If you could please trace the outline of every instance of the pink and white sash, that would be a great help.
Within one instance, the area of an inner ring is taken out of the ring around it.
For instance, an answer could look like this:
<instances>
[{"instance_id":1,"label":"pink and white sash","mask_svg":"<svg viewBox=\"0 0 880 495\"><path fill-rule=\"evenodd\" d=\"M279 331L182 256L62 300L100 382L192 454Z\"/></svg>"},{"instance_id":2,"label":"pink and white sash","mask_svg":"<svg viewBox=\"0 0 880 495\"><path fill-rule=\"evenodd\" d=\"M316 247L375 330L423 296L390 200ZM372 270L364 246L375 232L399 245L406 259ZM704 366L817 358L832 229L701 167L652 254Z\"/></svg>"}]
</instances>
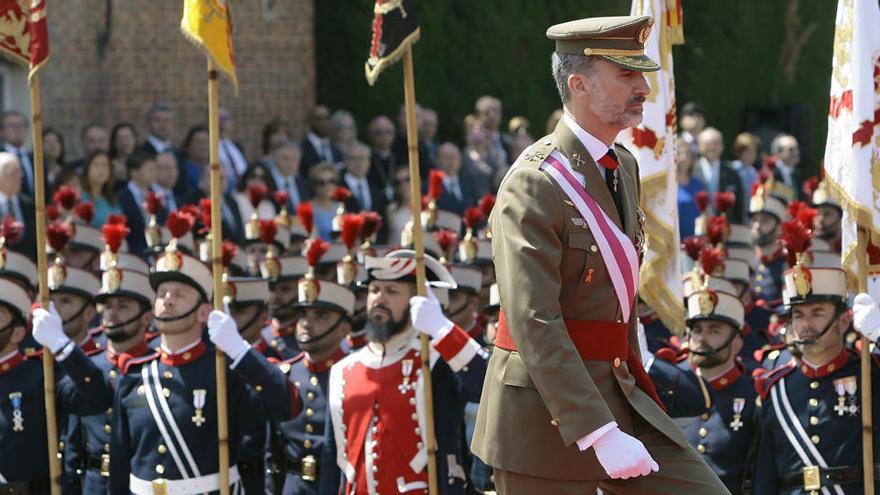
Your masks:
<instances>
[{"instance_id":1,"label":"pink and white sash","mask_svg":"<svg viewBox=\"0 0 880 495\"><path fill-rule=\"evenodd\" d=\"M639 279L639 267L638 254L630 238L611 220L594 199L587 192L563 161L568 161L559 151L553 151L541 166L560 186L587 223L601 252L603 260L611 280L620 305L624 322L628 322L630 317Z\"/></svg>"}]
</instances>

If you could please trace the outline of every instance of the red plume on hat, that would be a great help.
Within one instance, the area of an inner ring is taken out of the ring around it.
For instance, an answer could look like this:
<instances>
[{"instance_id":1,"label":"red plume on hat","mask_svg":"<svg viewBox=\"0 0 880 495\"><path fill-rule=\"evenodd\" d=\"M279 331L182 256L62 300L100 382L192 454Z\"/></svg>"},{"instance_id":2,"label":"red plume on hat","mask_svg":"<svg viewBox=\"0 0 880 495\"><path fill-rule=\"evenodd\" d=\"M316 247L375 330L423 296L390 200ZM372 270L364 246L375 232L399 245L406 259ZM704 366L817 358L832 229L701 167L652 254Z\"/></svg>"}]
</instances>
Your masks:
<instances>
[{"instance_id":1,"label":"red plume on hat","mask_svg":"<svg viewBox=\"0 0 880 495\"><path fill-rule=\"evenodd\" d=\"M123 214L110 213L106 218L105 224L118 224L127 225L127 217Z\"/></svg>"},{"instance_id":2,"label":"red plume on hat","mask_svg":"<svg viewBox=\"0 0 880 495\"><path fill-rule=\"evenodd\" d=\"M313 268L317 266L321 259L330 249L330 244L326 241L320 238L314 238L309 241L305 254L309 266Z\"/></svg>"},{"instance_id":3,"label":"red plume on hat","mask_svg":"<svg viewBox=\"0 0 880 495\"><path fill-rule=\"evenodd\" d=\"M464 212L463 221L467 229L474 230L483 220L483 210L479 207L468 207Z\"/></svg>"},{"instance_id":4,"label":"red plume on hat","mask_svg":"<svg viewBox=\"0 0 880 495\"><path fill-rule=\"evenodd\" d=\"M818 210L811 208L804 202L795 200L790 203L788 207L787 212L792 219L799 221L804 224L804 226L811 230L815 218L818 214Z\"/></svg>"},{"instance_id":5,"label":"red plume on hat","mask_svg":"<svg viewBox=\"0 0 880 495\"><path fill-rule=\"evenodd\" d=\"M442 256L446 262L451 262L453 257L453 251L457 248L459 240L459 236L454 232L447 230L440 230L433 233L442 251Z\"/></svg>"},{"instance_id":6,"label":"red plume on hat","mask_svg":"<svg viewBox=\"0 0 880 495\"><path fill-rule=\"evenodd\" d=\"M340 240L347 248L349 252L353 251L356 245L365 218L361 214L346 213L341 218Z\"/></svg>"},{"instance_id":7,"label":"red plume on hat","mask_svg":"<svg viewBox=\"0 0 880 495\"><path fill-rule=\"evenodd\" d=\"M485 194L479 201L479 207L482 211L485 218L489 217L494 206L496 201L496 196L491 194Z\"/></svg>"},{"instance_id":8,"label":"red plume on hat","mask_svg":"<svg viewBox=\"0 0 880 495\"><path fill-rule=\"evenodd\" d=\"M259 205L268 194L268 190L266 186L262 184L254 184L247 187L247 195L250 202L254 209L257 209Z\"/></svg>"},{"instance_id":9,"label":"red plume on hat","mask_svg":"<svg viewBox=\"0 0 880 495\"><path fill-rule=\"evenodd\" d=\"M277 234L277 225L274 219L263 219L259 220L259 236L261 241L268 245L272 245L274 241Z\"/></svg>"},{"instance_id":10,"label":"red plume on hat","mask_svg":"<svg viewBox=\"0 0 880 495\"><path fill-rule=\"evenodd\" d=\"M709 204L709 195L707 191L701 191L696 193L694 198L696 204L698 208L701 212L705 212Z\"/></svg>"},{"instance_id":11,"label":"red plume on hat","mask_svg":"<svg viewBox=\"0 0 880 495\"><path fill-rule=\"evenodd\" d=\"M202 224L204 228L199 233L206 233L210 231L212 226L211 199L209 198L203 198L199 201L198 210L198 217Z\"/></svg>"},{"instance_id":12,"label":"red plume on hat","mask_svg":"<svg viewBox=\"0 0 880 495\"><path fill-rule=\"evenodd\" d=\"M723 276L725 257L725 251L721 248L714 248L706 247L700 252L699 259L700 265L704 274L716 276Z\"/></svg>"},{"instance_id":13,"label":"red plume on hat","mask_svg":"<svg viewBox=\"0 0 880 495\"><path fill-rule=\"evenodd\" d=\"M685 239L682 243L683 248L688 257L695 261L699 259L700 254L706 243L704 237L693 236Z\"/></svg>"},{"instance_id":14,"label":"red plume on hat","mask_svg":"<svg viewBox=\"0 0 880 495\"><path fill-rule=\"evenodd\" d=\"M443 185L443 181L445 177L445 173L442 171L437 169L433 169L429 172L427 196L432 200L437 200L442 194L444 189Z\"/></svg>"},{"instance_id":15,"label":"red plume on hat","mask_svg":"<svg viewBox=\"0 0 880 495\"><path fill-rule=\"evenodd\" d=\"M61 185L53 196L53 202L57 204L66 211L69 211L73 209L79 200L79 194L72 186L66 185Z\"/></svg>"},{"instance_id":16,"label":"red plume on hat","mask_svg":"<svg viewBox=\"0 0 880 495\"><path fill-rule=\"evenodd\" d=\"M94 204L90 201L86 201L77 203L74 208L76 216L86 224L90 224L94 217Z\"/></svg>"},{"instance_id":17,"label":"red plume on hat","mask_svg":"<svg viewBox=\"0 0 880 495\"><path fill-rule=\"evenodd\" d=\"M61 213L60 209L57 204L52 204L46 205L46 214L47 220L51 222L55 221L59 218Z\"/></svg>"},{"instance_id":18,"label":"red plume on hat","mask_svg":"<svg viewBox=\"0 0 880 495\"><path fill-rule=\"evenodd\" d=\"M128 227L123 223L105 223L102 228L102 237L108 248L114 254L118 253L118 251L123 241L130 231Z\"/></svg>"},{"instance_id":19,"label":"red plume on hat","mask_svg":"<svg viewBox=\"0 0 880 495\"><path fill-rule=\"evenodd\" d=\"M813 176L806 179L803 184L802 189L806 197L811 198L815 192L819 187L820 182L820 178L817 176Z\"/></svg>"},{"instance_id":20,"label":"red plume on hat","mask_svg":"<svg viewBox=\"0 0 880 495\"><path fill-rule=\"evenodd\" d=\"M718 211L722 213L728 212L734 205L736 200L736 195L732 192L727 191L725 192L719 192L715 194L715 206Z\"/></svg>"},{"instance_id":21,"label":"red plume on hat","mask_svg":"<svg viewBox=\"0 0 880 495\"><path fill-rule=\"evenodd\" d=\"M344 203L346 201L350 198L352 194L350 190L343 186L338 186L332 191L332 196L333 200L340 203Z\"/></svg>"},{"instance_id":22,"label":"red plume on hat","mask_svg":"<svg viewBox=\"0 0 880 495\"><path fill-rule=\"evenodd\" d=\"M221 261L223 266L227 268L232 265L232 261L235 257L237 253L238 247L235 243L229 240L224 240L221 247L222 251L221 256Z\"/></svg>"},{"instance_id":23,"label":"red plume on hat","mask_svg":"<svg viewBox=\"0 0 880 495\"><path fill-rule=\"evenodd\" d=\"M358 214L362 217L362 221L359 236L363 242L368 240L382 227L382 217L376 211L363 211Z\"/></svg>"},{"instance_id":24,"label":"red plume on hat","mask_svg":"<svg viewBox=\"0 0 880 495\"><path fill-rule=\"evenodd\" d=\"M289 200L290 196L288 191L284 190L276 190L273 194L275 202L279 205L279 208L285 208Z\"/></svg>"},{"instance_id":25,"label":"red plume on hat","mask_svg":"<svg viewBox=\"0 0 880 495\"><path fill-rule=\"evenodd\" d=\"M297 207L297 216L305 229L311 236L314 228L314 219L313 206L311 202L302 202Z\"/></svg>"},{"instance_id":26,"label":"red plume on hat","mask_svg":"<svg viewBox=\"0 0 880 495\"><path fill-rule=\"evenodd\" d=\"M147 194L143 205L146 211L151 215L158 215L163 207L163 198L161 193L151 191Z\"/></svg>"},{"instance_id":27,"label":"red plume on hat","mask_svg":"<svg viewBox=\"0 0 880 495\"><path fill-rule=\"evenodd\" d=\"M0 227L0 236L4 242L0 243L0 247L11 244L15 244L21 239L23 232L23 224L15 220L14 216L7 216L3 221Z\"/></svg>"},{"instance_id":28,"label":"red plume on hat","mask_svg":"<svg viewBox=\"0 0 880 495\"><path fill-rule=\"evenodd\" d=\"M797 264L799 256L809 248L812 233L810 228L802 222L796 219L792 219L782 223L779 239L780 244L785 248L787 256L787 261L792 268Z\"/></svg>"},{"instance_id":29,"label":"red plume on hat","mask_svg":"<svg viewBox=\"0 0 880 495\"><path fill-rule=\"evenodd\" d=\"M69 223L56 221L51 223L47 227L47 242L53 251L57 253L61 253L74 234L73 228Z\"/></svg>"},{"instance_id":30,"label":"red plume on hat","mask_svg":"<svg viewBox=\"0 0 880 495\"><path fill-rule=\"evenodd\" d=\"M729 225L725 216L719 216L713 216L708 219L706 226L706 236L711 244L716 246L723 245L729 233Z\"/></svg>"},{"instance_id":31,"label":"red plume on hat","mask_svg":"<svg viewBox=\"0 0 880 495\"><path fill-rule=\"evenodd\" d=\"M172 236L176 239L178 239L184 236L193 229L194 221L194 217L189 213L181 209L182 210L173 211L169 213L165 226L168 228Z\"/></svg>"}]
</instances>

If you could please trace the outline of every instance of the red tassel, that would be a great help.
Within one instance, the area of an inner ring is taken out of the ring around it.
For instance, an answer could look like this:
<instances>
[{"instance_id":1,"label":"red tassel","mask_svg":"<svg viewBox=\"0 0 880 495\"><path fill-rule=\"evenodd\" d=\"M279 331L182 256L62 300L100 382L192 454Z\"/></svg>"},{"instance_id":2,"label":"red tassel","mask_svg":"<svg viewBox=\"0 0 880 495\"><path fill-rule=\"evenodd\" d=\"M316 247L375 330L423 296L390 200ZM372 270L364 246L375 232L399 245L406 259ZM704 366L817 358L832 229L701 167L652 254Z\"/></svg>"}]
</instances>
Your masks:
<instances>
[{"instance_id":1,"label":"red tassel","mask_svg":"<svg viewBox=\"0 0 880 495\"><path fill-rule=\"evenodd\" d=\"M496 200L496 196L491 194L486 194L481 198L479 202L479 206L482 211L485 218L489 218L490 214L494 207Z\"/></svg>"},{"instance_id":2,"label":"red tassel","mask_svg":"<svg viewBox=\"0 0 880 495\"><path fill-rule=\"evenodd\" d=\"M71 226L65 222L53 222L47 226L47 242L55 253L61 253L66 245L73 236L73 231Z\"/></svg>"},{"instance_id":3,"label":"red tassel","mask_svg":"<svg viewBox=\"0 0 880 495\"><path fill-rule=\"evenodd\" d=\"M352 195L351 191L347 188L343 186L337 186L332 193L332 197L336 202L343 203L349 199Z\"/></svg>"},{"instance_id":4,"label":"red tassel","mask_svg":"<svg viewBox=\"0 0 880 495\"><path fill-rule=\"evenodd\" d=\"M688 257L695 261L698 261L700 253L706 244L704 238L694 236L686 238L683 242L682 245Z\"/></svg>"},{"instance_id":5,"label":"red tassel","mask_svg":"<svg viewBox=\"0 0 880 495\"><path fill-rule=\"evenodd\" d=\"M85 202L81 202L75 205L74 209L77 217L81 219L84 223L89 224L91 223L94 217L94 205L90 200Z\"/></svg>"},{"instance_id":6,"label":"red tassel","mask_svg":"<svg viewBox=\"0 0 880 495\"><path fill-rule=\"evenodd\" d=\"M263 200L267 196L268 190L266 186L261 184L255 184L247 187L247 193L249 200L255 210Z\"/></svg>"},{"instance_id":7,"label":"red tassel","mask_svg":"<svg viewBox=\"0 0 880 495\"><path fill-rule=\"evenodd\" d=\"M443 185L443 181L445 177L445 173L442 170L434 169L429 172L428 195L429 198L435 200L439 198L442 194L444 189Z\"/></svg>"},{"instance_id":8,"label":"red tassel","mask_svg":"<svg viewBox=\"0 0 880 495\"><path fill-rule=\"evenodd\" d=\"M289 193L284 190L278 190L274 192L274 197L275 201L278 205L279 209L284 207L288 204L289 198Z\"/></svg>"},{"instance_id":9,"label":"red tassel","mask_svg":"<svg viewBox=\"0 0 880 495\"><path fill-rule=\"evenodd\" d=\"M170 212L166 221L166 226L169 230L174 238L180 238L192 230L194 223L194 217L182 210Z\"/></svg>"},{"instance_id":10,"label":"red tassel","mask_svg":"<svg viewBox=\"0 0 880 495\"><path fill-rule=\"evenodd\" d=\"M109 223L102 226L102 234L104 242L106 243L111 252L116 253L117 254L122 242L129 233L130 231L125 224L109 224Z\"/></svg>"},{"instance_id":11,"label":"red tassel","mask_svg":"<svg viewBox=\"0 0 880 495\"><path fill-rule=\"evenodd\" d=\"M297 207L297 216L305 229L310 235L314 228L314 221L313 206L311 202L302 202Z\"/></svg>"},{"instance_id":12,"label":"red tassel","mask_svg":"<svg viewBox=\"0 0 880 495\"><path fill-rule=\"evenodd\" d=\"M695 201L698 207L701 212L705 212L708 206L709 202L709 196L707 191L701 191L695 194Z\"/></svg>"},{"instance_id":13,"label":"red tassel","mask_svg":"<svg viewBox=\"0 0 880 495\"><path fill-rule=\"evenodd\" d=\"M15 244L20 240L23 232L23 225L21 222L17 222L13 216L8 216L3 220L2 227L2 231L0 231L0 235L4 237L6 245Z\"/></svg>"},{"instance_id":14,"label":"red tassel","mask_svg":"<svg viewBox=\"0 0 880 495\"><path fill-rule=\"evenodd\" d=\"M116 224L127 225L127 219L124 214L120 214L110 213L107 217L104 224Z\"/></svg>"},{"instance_id":15,"label":"red tassel","mask_svg":"<svg viewBox=\"0 0 880 495\"><path fill-rule=\"evenodd\" d=\"M475 229L482 222L483 218L483 210L478 207L470 207L465 210L463 219L465 226L469 229Z\"/></svg>"},{"instance_id":16,"label":"red tassel","mask_svg":"<svg viewBox=\"0 0 880 495\"><path fill-rule=\"evenodd\" d=\"M146 197L144 203L144 207L147 212L151 215L158 215L163 207L163 199L161 193L153 192L149 192Z\"/></svg>"},{"instance_id":17,"label":"red tassel","mask_svg":"<svg viewBox=\"0 0 880 495\"><path fill-rule=\"evenodd\" d=\"M222 248L221 261L224 267L229 267L237 253L238 248L236 244L229 240L224 240L222 244Z\"/></svg>"},{"instance_id":18,"label":"red tassel","mask_svg":"<svg viewBox=\"0 0 880 495\"><path fill-rule=\"evenodd\" d=\"M323 256L330 248L330 244L322 239L318 238L315 238L310 240L306 253L307 262L312 267L317 266Z\"/></svg>"},{"instance_id":19,"label":"red tassel","mask_svg":"<svg viewBox=\"0 0 880 495\"><path fill-rule=\"evenodd\" d=\"M66 211L73 209L79 200L79 194L72 186L66 185L61 185L53 196L53 202L59 205Z\"/></svg>"},{"instance_id":20,"label":"red tassel","mask_svg":"<svg viewBox=\"0 0 880 495\"><path fill-rule=\"evenodd\" d=\"M371 211L363 211L358 214L362 217L361 227L359 235L362 241L365 241L373 236L382 226L382 217L377 212Z\"/></svg>"},{"instance_id":21,"label":"red tassel","mask_svg":"<svg viewBox=\"0 0 880 495\"><path fill-rule=\"evenodd\" d=\"M353 250L357 242L363 223L363 217L359 214L347 213L342 215L340 229L340 241L347 247L349 251Z\"/></svg>"},{"instance_id":22,"label":"red tassel","mask_svg":"<svg viewBox=\"0 0 880 495\"><path fill-rule=\"evenodd\" d=\"M270 246L274 241L277 233L277 226L275 220L270 218L271 219L263 219L259 220L259 234L261 241Z\"/></svg>"}]
</instances>

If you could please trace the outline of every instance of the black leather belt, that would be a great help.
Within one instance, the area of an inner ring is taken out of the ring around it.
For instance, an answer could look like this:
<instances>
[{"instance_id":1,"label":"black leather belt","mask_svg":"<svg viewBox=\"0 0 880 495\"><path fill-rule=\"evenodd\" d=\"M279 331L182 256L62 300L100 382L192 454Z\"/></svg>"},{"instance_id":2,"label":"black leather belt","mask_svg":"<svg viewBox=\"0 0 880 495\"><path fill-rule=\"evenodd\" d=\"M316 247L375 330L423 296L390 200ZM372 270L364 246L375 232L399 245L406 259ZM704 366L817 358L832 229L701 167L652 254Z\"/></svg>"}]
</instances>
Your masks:
<instances>
[{"instance_id":1,"label":"black leather belt","mask_svg":"<svg viewBox=\"0 0 880 495\"><path fill-rule=\"evenodd\" d=\"M0 494L5 495L27 495L35 493L48 493L50 489L49 477L26 481L0 483Z\"/></svg>"},{"instance_id":2,"label":"black leather belt","mask_svg":"<svg viewBox=\"0 0 880 495\"><path fill-rule=\"evenodd\" d=\"M790 473L783 475L780 479L781 488L786 489L792 489L799 488L809 491L819 490L823 487L827 487L839 484L843 484L859 482L863 479L863 466L860 465L856 466L849 466L822 468L815 466L805 468L800 471ZM875 466L875 476L880 475L880 466Z\"/></svg>"},{"instance_id":3,"label":"black leather belt","mask_svg":"<svg viewBox=\"0 0 880 495\"><path fill-rule=\"evenodd\" d=\"M91 454L88 456L87 467L89 469L98 472L103 478L109 478L110 462L110 454L105 454L99 455Z\"/></svg>"},{"instance_id":4,"label":"black leather belt","mask_svg":"<svg viewBox=\"0 0 880 495\"><path fill-rule=\"evenodd\" d=\"M312 455L308 455L300 459L294 459L288 456L287 455L285 468L288 473L300 476L304 481L314 482L318 480L319 472L319 467L317 459Z\"/></svg>"}]
</instances>

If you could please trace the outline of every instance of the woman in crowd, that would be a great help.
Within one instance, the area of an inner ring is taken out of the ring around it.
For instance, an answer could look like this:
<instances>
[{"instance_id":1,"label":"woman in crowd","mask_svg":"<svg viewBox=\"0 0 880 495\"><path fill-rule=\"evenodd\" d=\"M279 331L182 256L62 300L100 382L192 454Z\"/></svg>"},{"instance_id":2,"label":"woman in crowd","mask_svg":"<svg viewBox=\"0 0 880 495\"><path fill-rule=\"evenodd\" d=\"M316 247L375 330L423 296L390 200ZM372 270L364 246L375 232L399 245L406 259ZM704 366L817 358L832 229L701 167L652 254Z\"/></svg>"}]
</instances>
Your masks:
<instances>
[{"instance_id":1,"label":"woman in crowd","mask_svg":"<svg viewBox=\"0 0 880 495\"><path fill-rule=\"evenodd\" d=\"M490 135L484 128L477 115L470 114L466 117L464 123L466 143L462 158L462 175L470 175L474 180L476 188L476 196L481 197L489 192L494 194L501 179L508 168L508 164L499 162L498 158L492 151L492 145Z\"/></svg>"},{"instance_id":2,"label":"woman in crowd","mask_svg":"<svg viewBox=\"0 0 880 495\"><path fill-rule=\"evenodd\" d=\"M276 212L273 201L274 190L272 181L267 180L270 173L264 163L260 162L255 162L250 164L244 174L234 195L242 220L246 222L250 219L254 209L250 199L248 191L250 187L260 187L265 188L266 194L262 201L258 204L257 211L259 219L266 219L275 218ZM288 212L292 215L296 212Z\"/></svg>"},{"instance_id":3,"label":"woman in crowd","mask_svg":"<svg viewBox=\"0 0 880 495\"><path fill-rule=\"evenodd\" d=\"M386 242L393 245L401 242L401 235L406 225L412 218L410 186L410 176L408 168L404 166L399 168L395 172L393 182L394 194L394 198L388 207L384 219L388 224L388 238Z\"/></svg>"},{"instance_id":4,"label":"woman in crowd","mask_svg":"<svg viewBox=\"0 0 880 495\"><path fill-rule=\"evenodd\" d=\"M63 137L58 131L50 127L46 127L42 133L44 168L46 172L48 182L52 184L64 167L65 150Z\"/></svg>"},{"instance_id":5,"label":"woman in crowd","mask_svg":"<svg viewBox=\"0 0 880 495\"><path fill-rule=\"evenodd\" d=\"M700 180L693 176L693 169L696 162L696 157L692 150L680 136L676 141L675 155L676 171L678 186L677 196L679 217L679 226L680 240L694 235L694 223L700 212L695 201L696 194L705 189Z\"/></svg>"},{"instance_id":6,"label":"woman in crowd","mask_svg":"<svg viewBox=\"0 0 880 495\"><path fill-rule=\"evenodd\" d=\"M760 152L761 142L759 137L754 134L747 132L743 132L736 136L733 146L733 150L737 160L732 161L731 165L738 173L740 177L743 191L747 192L751 191L752 185L755 181L762 164L760 157ZM743 218L748 218L748 200L742 202L745 210Z\"/></svg>"},{"instance_id":7,"label":"woman in crowd","mask_svg":"<svg viewBox=\"0 0 880 495\"><path fill-rule=\"evenodd\" d=\"M311 167L308 174L314 194L312 201L315 231L323 240L331 241L332 222L338 207L338 203L334 201L332 195L339 182L339 172L334 164L327 162L322 162Z\"/></svg>"},{"instance_id":8,"label":"woman in crowd","mask_svg":"<svg viewBox=\"0 0 880 495\"><path fill-rule=\"evenodd\" d=\"M208 128L202 125L198 125L191 128L188 132L184 141L183 149L184 153L184 160L182 169L183 173L181 177L185 183L187 190L191 191L195 191L199 190L199 184L202 176L203 170L209 166L210 157L209 154L210 142Z\"/></svg>"},{"instance_id":9,"label":"woman in crowd","mask_svg":"<svg viewBox=\"0 0 880 495\"><path fill-rule=\"evenodd\" d=\"M92 201L94 208L94 216L92 220L92 226L99 228L103 225L108 215L112 213L118 214L122 212L114 194L116 181L111 171L111 163L109 153L98 151L87 157L84 163L82 174L80 178L81 184L81 197L83 201Z\"/></svg>"},{"instance_id":10,"label":"woman in crowd","mask_svg":"<svg viewBox=\"0 0 880 495\"><path fill-rule=\"evenodd\" d=\"M133 153L138 141L137 131L131 123L123 122L115 125L111 130L109 154L111 160L113 176L117 184L124 184L128 179L126 164L128 157Z\"/></svg>"}]
</instances>

